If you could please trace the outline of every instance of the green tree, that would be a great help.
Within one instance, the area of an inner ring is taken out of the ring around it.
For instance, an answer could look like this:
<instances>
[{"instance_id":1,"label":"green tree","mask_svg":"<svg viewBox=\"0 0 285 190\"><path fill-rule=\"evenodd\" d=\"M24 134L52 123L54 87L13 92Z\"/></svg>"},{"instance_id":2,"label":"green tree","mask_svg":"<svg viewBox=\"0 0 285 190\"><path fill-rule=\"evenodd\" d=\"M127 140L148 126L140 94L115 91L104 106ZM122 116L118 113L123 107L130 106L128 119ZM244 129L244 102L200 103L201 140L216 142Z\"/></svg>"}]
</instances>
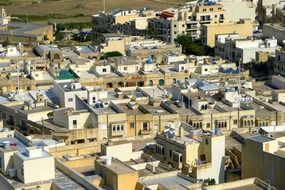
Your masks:
<instances>
[{"instance_id":1,"label":"green tree","mask_svg":"<svg viewBox=\"0 0 285 190\"><path fill-rule=\"evenodd\" d=\"M216 184L215 179L211 178L210 178L203 180L203 181L206 186L211 185L215 185Z\"/></svg>"},{"instance_id":2,"label":"green tree","mask_svg":"<svg viewBox=\"0 0 285 190\"><path fill-rule=\"evenodd\" d=\"M104 55L100 57L100 60L105 60L109 58L110 57L116 57L123 56L123 54L117 51L112 51L114 52L108 52L104 54Z\"/></svg>"},{"instance_id":3,"label":"green tree","mask_svg":"<svg viewBox=\"0 0 285 190\"><path fill-rule=\"evenodd\" d=\"M204 55L208 53L208 51L207 47L201 45L201 44L199 40L194 40L190 34L185 34L187 35L181 35L179 36L175 39L175 43L181 45L182 47L182 51L187 55L191 54L198 55Z\"/></svg>"}]
</instances>

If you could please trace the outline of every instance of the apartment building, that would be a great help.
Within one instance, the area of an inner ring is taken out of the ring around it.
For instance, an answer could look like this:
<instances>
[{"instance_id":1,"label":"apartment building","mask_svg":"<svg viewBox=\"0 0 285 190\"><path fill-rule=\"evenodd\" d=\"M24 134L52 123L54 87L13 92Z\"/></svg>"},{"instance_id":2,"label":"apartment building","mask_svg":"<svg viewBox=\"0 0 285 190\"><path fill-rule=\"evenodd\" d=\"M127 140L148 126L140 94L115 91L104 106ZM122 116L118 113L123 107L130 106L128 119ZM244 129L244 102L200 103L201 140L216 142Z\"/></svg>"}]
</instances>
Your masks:
<instances>
[{"instance_id":1,"label":"apartment building","mask_svg":"<svg viewBox=\"0 0 285 190\"><path fill-rule=\"evenodd\" d=\"M104 178L105 184L107 186L113 189L122 190L132 190L136 189L136 184L138 180L138 172L118 159L112 158L107 158L102 158L95 161L95 172L99 174Z\"/></svg>"},{"instance_id":2,"label":"apartment building","mask_svg":"<svg viewBox=\"0 0 285 190\"><path fill-rule=\"evenodd\" d=\"M254 1L248 0L216 0L216 2L222 5L225 13L225 17L227 21L236 22L237 22L241 19L249 19L253 21L255 20L256 15L256 11L257 5ZM242 14L239 13L242 12Z\"/></svg>"},{"instance_id":3,"label":"apartment building","mask_svg":"<svg viewBox=\"0 0 285 190\"><path fill-rule=\"evenodd\" d=\"M161 63L163 55L169 52L175 52L179 54L183 53L182 52L182 48L178 46L171 44L166 43L162 41L151 39L136 39L138 40L133 40L126 45L126 53L127 55L132 57L149 58L153 59L156 63Z\"/></svg>"},{"instance_id":4,"label":"apartment building","mask_svg":"<svg viewBox=\"0 0 285 190\"><path fill-rule=\"evenodd\" d=\"M208 46L210 47L214 47L215 45L215 40L217 35L222 34L230 34L234 33L244 37L251 36L252 36L253 32L253 24L251 20L247 19L243 19L237 22L215 23L202 25L201 30L201 39L203 44Z\"/></svg>"},{"instance_id":5,"label":"apartment building","mask_svg":"<svg viewBox=\"0 0 285 190\"><path fill-rule=\"evenodd\" d=\"M217 35L215 45L215 55L219 56L225 59L235 62L240 62L244 64L252 62L256 60L257 60L257 52L265 52L274 57L276 49L278 48L277 41L275 38L262 40L263 39L255 39L252 37L240 37L239 35L235 34L227 34L223 35Z\"/></svg>"},{"instance_id":6,"label":"apartment building","mask_svg":"<svg viewBox=\"0 0 285 190\"><path fill-rule=\"evenodd\" d=\"M219 23L223 23L225 20L225 12L222 5L214 2L202 1L195 4L187 4L183 7L179 8L174 12L169 12L165 11L161 12L160 17L156 18L150 19L150 30L160 39L167 42L174 43L175 39L180 35L185 34L190 34L194 38L199 38L201 33L201 26L204 24Z\"/></svg>"},{"instance_id":7,"label":"apartment building","mask_svg":"<svg viewBox=\"0 0 285 190\"><path fill-rule=\"evenodd\" d=\"M156 140L155 151L158 156L166 163L170 164L174 167L178 169L182 169L182 172L189 173L193 177L197 179L202 179L215 178L216 183L220 183L224 182L224 154L225 138L217 129L216 133L209 134L204 134L200 131L191 130L186 127L180 126L170 125L165 131L165 132L156 136Z\"/></svg>"},{"instance_id":8,"label":"apartment building","mask_svg":"<svg viewBox=\"0 0 285 190\"><path fill-rule=\"evenodd\" d=\"M52 111L54 107L49 104L48 105L48 100L45 95L38 93L34 93L37 95L29 97L31 98L28 101L29 95L24 96L26 95L19 96L21 100L21 98L25 97L28 99L24 101L23 100L9 101L0 105L1 107L1 112L2 118L6 125L11 126L9 127L17 129L20 131L24 133L28 133L28 123L29 121L36 122L44 120L49 118L49 115Z\"/></svg>"},{"instance_id":9,"label":"apartment building","mask_svg":"<svg viewBox=\"0 0 285 190\"><path fill-rule=\"evenodd\" d=\"M11 133L8 137L0 138L3 144L0 150L1 166L1 176L0 174L1 182L1 188L8 189L35 188L40 188L48 190L51 189L52 182L55 177L55 171L54 158L50 154L38 147L32 145L32 141L16 131ZM40 170L42 172L37 172Z\"/></svg>"},{"instance_id":10,"label":"apartment building","mask_svg":"<svg viewBox=\"0 0 285 190\"><path fill-rule=\"evenodd\" d=\"M123 55L125 55L125 39L121 37L106 37L105 39L105 43L101 43L99 49L100 52L103 53L112 52L116 51L119 52Z\"/></svg>"},{"instance_id":11,"label":"apartment building","mask_svg":"<svg viewBox=\"0 0 285 190\"><path fill-rule=\"evenodd\" d=\"M58 97L59 102L58 103L60 107L65 108L72 108L76 109L76 98L79 97L83 99L87 99L88 90L85 88L79 83L73 82L60 81L56 82L55 80L54 84L53 89L54 94Z\"/></svg>"},{"instance_id":12,"label":"apartment building","mask_svg":"<svg viewBox=\"0 0 285 190\"><path fill-rule=\"evenodd\" d=\"M224 23L226 18L225 17L225 11L222 4L217 3L213 1L201 1L196 4L189 4L182 8L178 10L178 14L177 19L179 21L186 21L185 29L187 34L188 32L191 36L195 37L199 37L200 35L201 25L215 23Z\"/></svg>"},{"instance_id":13,"label":"apartment building","mask_svg":"<svg viewBox=\"0 0 285 190\"><path fill-rule=\"evenodd\" d=\"M278 189L283 189L285 184L283 179L284 171L283 167L284 157L283 138L282 131L278 128L285 128L276 126L274 130L268 133L270 135L260 135L260 134L247 138L242 146L242 178L246 178L250 177L255 176L259 177L260 179L268 181L270 184Z\"/></svg>"},{"instance_id":14,"label":"apartment building","mask_svg":"<svg viewBox=\"0 0 285 190\"><path fill-rule=\"evenodd\" d=\"M116 32L123 29L119 28L125 24L135 20L137 19L149 17L154 16L154 11L152 10L145 9L139 10L131 9L127 10L119 9L115 9L109 13L103 12L101 12L97 14L92 16L93 30L96 32L105 33ZM140 28L139 26L138 29Z\"/></svg>"}]
</instances>

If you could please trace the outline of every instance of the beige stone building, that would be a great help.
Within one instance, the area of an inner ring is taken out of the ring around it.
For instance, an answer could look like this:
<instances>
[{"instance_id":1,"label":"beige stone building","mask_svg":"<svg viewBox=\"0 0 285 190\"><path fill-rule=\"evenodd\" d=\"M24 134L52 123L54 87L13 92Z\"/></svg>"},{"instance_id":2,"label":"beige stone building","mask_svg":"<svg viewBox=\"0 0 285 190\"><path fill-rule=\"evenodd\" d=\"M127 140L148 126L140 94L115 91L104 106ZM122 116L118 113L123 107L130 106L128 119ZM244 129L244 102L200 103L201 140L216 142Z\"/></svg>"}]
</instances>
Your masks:
<instances>
[{"instance_id":1,"label":"beige stone building","mask_svg":"<svg viewBox=\"0 0 285 190\"><path fill-rule=\"evenodd\" d=\"M169 129L162 134L157 135L156 138L155 152L161 159L164 163L170 164L177 169L182 169L182 173L183 172L192 176L197 179L202 179L215 178L216 183L220 183L224 182L224 163L223 159L224 155L225 137L221 134L204 134L199 132L199 130L192 130L185 126L180 126L176 128L172 125Z\"/></svg>"},{"instance_id":2,"label":"beige stone building","mask_svg":"<svg viewBox=\"0 0 285 190\"><path fill-rule=\"evenodd\" d=\"M245 142L242 146L242 169L241 167L242 174L242 178L246 178L255 176L263 180L265 180L271 185L279 189L283 189L285 187L284 176L284 160L285 162L284 153L284 149L282 145L281 147L277 144L284 143L284 135L278 136L277 133L273 133L273 138L261 135L256 135L249 138L245 140Z\"/></svg>"},{"instance_id":3,"label":"beige stone building","mask_svg":"<svg viewBox=\"0 0 285 190\"><path fill-rule=\"evenodd\" d=\"M102 158L95 161L95 172L99 174L103 177L105 185L112 188L112 189L123 190L135 190L138 179L138 172L121 161L117 159L113 158L111 158L105 157L107 158Z\"/></svg>"},{"instance_id":4,"label":"beige stone building","mask_svg":"<svg viewBox=\"0 0 285 190\"><path fill-rule=\"evenodd\" d=\"M252 36L253 32L253 21L245 19L243 19L238 22L234 22L218 23L208 24L202 25L201 31L201 35L202 43L210 47L214 47L215 45L215 40L217 35L222 34L231 34L233 33L238 34L243 37Z\"/></svg>"}]
</instances>

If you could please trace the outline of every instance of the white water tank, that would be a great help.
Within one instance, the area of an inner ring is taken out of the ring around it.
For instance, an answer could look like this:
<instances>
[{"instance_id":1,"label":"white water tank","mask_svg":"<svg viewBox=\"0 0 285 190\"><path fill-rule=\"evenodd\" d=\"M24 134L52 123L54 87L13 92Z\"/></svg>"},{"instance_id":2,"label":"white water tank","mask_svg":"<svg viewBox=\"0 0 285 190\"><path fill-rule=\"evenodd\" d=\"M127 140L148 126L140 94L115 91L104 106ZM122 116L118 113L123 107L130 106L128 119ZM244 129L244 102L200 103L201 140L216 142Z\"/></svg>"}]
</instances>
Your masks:
<instances>
[{"instance_id":1,"label":"white water tank","mask_svg":"<svg viewBox=\"0 0 285 190\"><path fill-rule=\"evenodd\" d=\"M8 149L10 145L10 141L4 141L2 142L3 144L4 149Z\"/></svg>"},{"instance_id":2,"label":"white water tank","mask_svg":"<svg viewBox=\"0 0 285 190\"><path fill-rule=\"evenodd\" d=\"M112 158L110 157L106 157L105 160L105 165L109 166L110 165L112 164Z\"/></svg>"}]
</instances>

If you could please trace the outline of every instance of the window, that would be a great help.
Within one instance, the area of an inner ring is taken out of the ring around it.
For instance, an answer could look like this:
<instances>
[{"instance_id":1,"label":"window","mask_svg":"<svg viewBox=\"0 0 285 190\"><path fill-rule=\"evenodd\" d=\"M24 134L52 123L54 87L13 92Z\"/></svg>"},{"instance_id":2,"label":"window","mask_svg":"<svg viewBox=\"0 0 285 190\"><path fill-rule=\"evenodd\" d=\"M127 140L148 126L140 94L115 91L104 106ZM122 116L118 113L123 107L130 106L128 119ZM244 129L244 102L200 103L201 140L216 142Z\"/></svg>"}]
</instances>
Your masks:
<instances>
[{"instance_id":1,"label":"window","mask_svg":"<svg viewBox=\"0 0 285 190\"><path fill-rule=\"evenodd\" d=\"M113 132L116 131L116 126L112 126L112 130Z\"/></svg>"},{"instance_id":2,"label":"window","mask_svg":"<svg viewBox=\"0 0 285 190\"><path fill-rule=\"evenodd\" d=\"M180 160L180 155L176 153L177 154L173 154L173 161L178 163Z\"/></svg>"},{"instance_id":3,"label":"window","mask_svg":"<svg viewBox=\"0 0 285 190\"><path fill-rule=\"evenodd\" d=\"M68 102L73 102L73 98L68 98Z\"/></svg>"},{"instance_id":4,"label":"window","mask_svg":"<svg viewBox=\"0 0 285 190\"><path fill-rule=\"evenodd\" d=\"M117 125L117 131L120 131L120 125Z\"/></svg>"},{"instance_id":5,"label":"window","mask_svg":"<svg viewBox=\"0 0 285 190\"><path fill-rule=\"evenodd\" d=\"M171 159L172 155L172 150L169 150L169 156Z\"/></svg>"},{"instance_id":6,"label":"window","mask_svg":"<svg viewBox=\"0 0 285 190\"><path fill-rule=\"evenodd\" d=\"M127 71L127 67L124 67L124 71Z\"/></svg>"},{"instance_id":7,"label":"window","mask_svg":"<svg viewBox=\"0 0 285 190\"><path fill-rule=\"evenodd\" d=\"M185 68L182 66L181 69L183 72Z\"/></svg>"},{"instance_id":8,"label":"window","mask_svg":"<svg viewBox=\"0 0 285 190\"><path fill-rule=\"evenodd\" d=\"M203 8L203 12L206 12L208 10L204 9Z\"/></svg>"},{"instance_id":9,"label":"window","mask_svg":"<svg viewBox=\"0 0 285 190\"><path fill-rule=\"evenodd\" d=\"M147 122L143 122L143 130L149 130L149 123Z\"/></svg>"},{"instance_id":10,"label":"window","mask_svg":"<svg viewBox=\"0 0 285 190\"><path fill-rule=\"evenodd\" d=\"M73 120L73 126L76 126L77 124L77 120Z\"/></svg>"},{"instance_id":11,"label":"window","mask_svg":"<svg viewBox=\"0 0 285 190\"><path fill-rule=\"evenodd\" d=\"M210 8L210 11L213 11L213 8Z\"/></svg>"},{"instance_id":12,"label":"window","mask_svg":"<svg viewBox=\"0 0 285 190\"><path fill-rule=\"evenodd\" d=\"M103 67L102 72L106 72L107 70L108 69L104 68Z\"/></svg>"},{"instance_id":13,"label":"window","mask_svg":"<svg viewBox=\"0 0 285 190\"><path fill-rule=\"evenodd\" d=\"M130 128L134 128L135 127L135 123L130 123Z\"/></svg>"},{"instance_id":14,"label":"window","mask_svg":"<svg viewBox=\"0 0 285 190\"><path fill-rule=\"evenodd\" d=\"M174 28L176 28L176 25L174 25Z\"/></svg>"},{"instance_id":15,"label":"window","mask_svg":"<svg viewBox=\"0 0 285 190\"><path fill-rule=\"evenodd\" d=\"M208 145L208 139L205 139L205 144Z\"/></svg>"},{"instance_id":16,"label":"window","mask_svg":"<svg viewBox=\"0 0 285 190\"><path fill-rule=\"evenodd\" d=\"M210 128L211 124L209 123L207 123L206 126L208 128Z\"/></svg>"},{"instance_id":17,"label":"window","mask_svg":"<svg viewBox=\"0 0 285 190\"><path fill-rule=\"evenodd\" d=\"M239 122L237 120L233 120L233 124L237 125L236 124Z\"/></svg>"},{"instance_id":18,"label":"window","mask_svg":"<svg viewBox=\"0 0 285 190\"><path fill-rule=\"evenodd\" d=\"M121 125L121 131L124 131L124 127L125 126Z\"/></svg>"}]
</instances>

